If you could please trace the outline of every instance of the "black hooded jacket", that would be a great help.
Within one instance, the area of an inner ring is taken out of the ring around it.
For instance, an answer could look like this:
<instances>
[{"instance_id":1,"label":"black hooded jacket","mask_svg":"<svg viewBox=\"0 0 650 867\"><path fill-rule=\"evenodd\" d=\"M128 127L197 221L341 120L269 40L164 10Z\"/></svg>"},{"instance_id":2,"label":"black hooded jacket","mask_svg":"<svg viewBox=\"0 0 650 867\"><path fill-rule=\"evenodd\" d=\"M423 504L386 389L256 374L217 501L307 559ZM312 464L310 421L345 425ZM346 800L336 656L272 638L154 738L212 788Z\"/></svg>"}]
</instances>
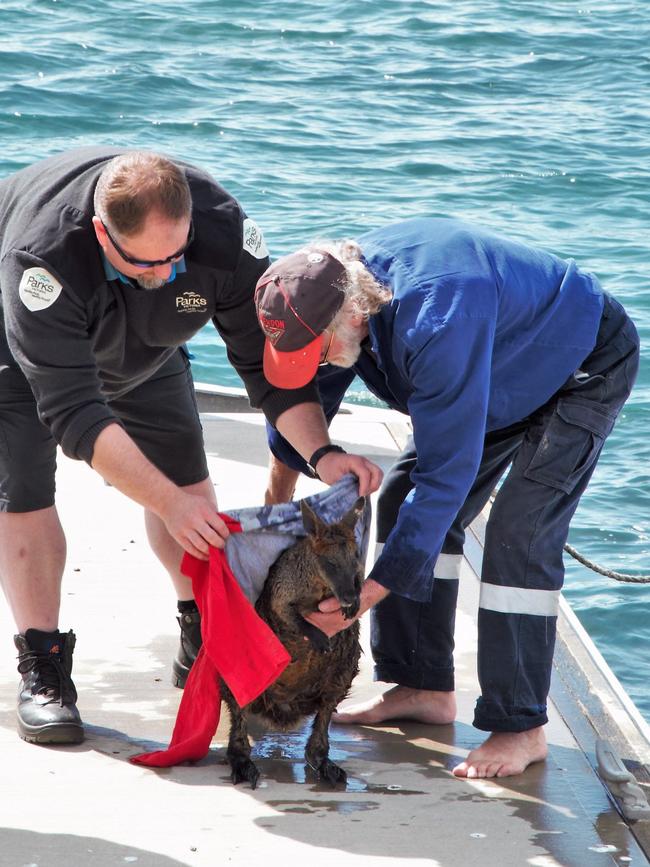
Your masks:
<instances>
[{"instance_id":1,"label":"black hooded jacket","mask_svg":"<svg viewBox=\"0 0 650 867\"><path fill-rule=\"evenodd\" d=\"M94 189L106 162L122 151L93 147L65 152L33 165L0 181L0 290L4 327L0 332L0 365L18 365L26 376L36 399L39 416L68 456L91 460L95 439L103 427L117 420L108 403L144 382L210 319L224 339L229 359L245 383L252 406L261 407L272 423L289 406L318 398L312 387L290 392L275 389L265 381L262 370L264 336L257 323L253 299L255 284L269 264L265 243L255 223L247 217L235 199L203 171L181 162L192 193L194 238L185 255L186 271L158 290L147 290L106 276L103 258L92 226Z\"/></svg>"}]
</instances>

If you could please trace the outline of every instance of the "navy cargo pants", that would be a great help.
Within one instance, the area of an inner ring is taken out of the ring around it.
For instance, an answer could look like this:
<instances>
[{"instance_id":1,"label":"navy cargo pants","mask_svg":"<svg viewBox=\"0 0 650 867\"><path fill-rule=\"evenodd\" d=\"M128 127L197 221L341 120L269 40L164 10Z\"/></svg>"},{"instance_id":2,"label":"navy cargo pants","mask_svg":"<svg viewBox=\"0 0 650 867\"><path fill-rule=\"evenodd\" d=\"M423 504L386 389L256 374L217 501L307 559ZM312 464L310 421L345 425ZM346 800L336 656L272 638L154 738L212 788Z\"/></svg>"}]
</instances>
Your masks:
<instances>
[{"instance_id":1,"label":"navy cargo pants","mask_svg":"<svg viewBox=\"0 0 650 867\"><path fill-rule=\"evenodd\" d=\"M507 468L511 467L494 500L487 523L478 618L478 670L481 694L476 706L474 726L485 731L524 731L545 724L560 591L564 578L563 553L571 519L595 467L604 442L633 386L639 362L639 340L634 326L618 302L607 295L595 348L559 391L547 403L521 422L486 434L482 460L474 484L447 535L434 570L434 589L430 603L420 603L392 594L371 610L371 639L376 679L422 689L449 691L454 689L453 631L465 529L480 512ZM412 439L381 485L377 511L377 543L387 539L402 501L412 487L409 475L418 462Z\"/></svg>"}]
</instances>

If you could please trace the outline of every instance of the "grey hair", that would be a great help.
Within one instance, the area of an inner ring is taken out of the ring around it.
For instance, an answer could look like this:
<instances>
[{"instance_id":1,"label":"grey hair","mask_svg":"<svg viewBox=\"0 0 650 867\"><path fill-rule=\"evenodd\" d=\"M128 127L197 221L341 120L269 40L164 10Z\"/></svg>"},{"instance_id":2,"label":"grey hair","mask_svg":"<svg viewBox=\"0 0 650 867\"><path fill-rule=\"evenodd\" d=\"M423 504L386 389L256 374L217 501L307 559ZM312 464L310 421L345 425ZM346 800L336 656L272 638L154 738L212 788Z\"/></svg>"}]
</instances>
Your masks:
<instances>
[{"instance_id":1,"label":"grey hair","mask_svg":"<svg viewBox=\"0 0 650 867\"><path fill-rule=\"evenodd\" d=\"M317 242L310 246L328 253L337 259L345 266L347 278L345 284L341 287L345 294L345 300L343 306L333 321L335 326L341 316L351 312L362 316L365 321L372 315L377 313L393 297L390 289L375 278L361 261L362 255L361 247L352 239L345 239L336 241L326 240Z\"/></svg>"}]
</instances>

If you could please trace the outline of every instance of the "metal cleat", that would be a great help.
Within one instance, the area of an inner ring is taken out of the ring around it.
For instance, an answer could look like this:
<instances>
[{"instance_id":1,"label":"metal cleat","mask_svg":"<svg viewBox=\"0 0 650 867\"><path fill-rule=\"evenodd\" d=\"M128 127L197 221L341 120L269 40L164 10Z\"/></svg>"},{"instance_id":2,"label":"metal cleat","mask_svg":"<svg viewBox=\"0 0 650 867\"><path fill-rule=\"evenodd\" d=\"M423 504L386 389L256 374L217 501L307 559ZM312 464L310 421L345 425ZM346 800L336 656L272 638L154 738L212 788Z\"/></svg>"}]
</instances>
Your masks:
<instances>
[{"instance_id":1,"label":"metal cleat","mask_svg":"<svg viewBox=\"0 0 650 867\"><path fill-rule=\"evenodd\" d=\"M599 775L616 802L623 816L629 820L645 819L650 818L650 806L642 789L632 774L625 766L620 758L614 751L609 742L599 738L596 742L596 756Z\"/></svg>"}]
</instances>

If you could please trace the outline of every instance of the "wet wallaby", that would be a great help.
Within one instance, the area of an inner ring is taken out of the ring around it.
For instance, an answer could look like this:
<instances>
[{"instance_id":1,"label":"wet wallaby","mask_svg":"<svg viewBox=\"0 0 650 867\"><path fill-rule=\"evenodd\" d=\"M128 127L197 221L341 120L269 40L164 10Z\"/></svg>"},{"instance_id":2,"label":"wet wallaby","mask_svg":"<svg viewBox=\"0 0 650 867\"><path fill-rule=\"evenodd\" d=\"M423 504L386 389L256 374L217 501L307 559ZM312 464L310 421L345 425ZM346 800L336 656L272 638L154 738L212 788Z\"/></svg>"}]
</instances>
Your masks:
<instances>
[{"instance_id":1,"label":"wet wallaby","mask_svg":"<svg viewBox=\"0 0 650 867\"><path fill-rule=\"evenodd\" d=\"M363 570L355 537L355 526L363 512L365 500L362 496L338 523L325 524L303 500L301 506L303 522L307 535L283 552L271 568L262 593L256 604L257 613L275 632L291 655L291 662L275 682L251 704L241 710L224 683L222 693L231 714L231 727L227 755L231 766L233 783L248 781L255 788L260 774L252 760L247 728L248 713L258 714L270 727L285 729L293 728L303 717L315 713L312 729L305 751L306 764L319 773L320 777L333 785L347 781L345 771L329 760L329 726L332 713L346 695L357 672L360 653L358 621L328 640L326 635L305 620L303 614L315 611L324 598L335 595L347 619L354 617L358 611Z\"/></svg>"}]
</instances>

